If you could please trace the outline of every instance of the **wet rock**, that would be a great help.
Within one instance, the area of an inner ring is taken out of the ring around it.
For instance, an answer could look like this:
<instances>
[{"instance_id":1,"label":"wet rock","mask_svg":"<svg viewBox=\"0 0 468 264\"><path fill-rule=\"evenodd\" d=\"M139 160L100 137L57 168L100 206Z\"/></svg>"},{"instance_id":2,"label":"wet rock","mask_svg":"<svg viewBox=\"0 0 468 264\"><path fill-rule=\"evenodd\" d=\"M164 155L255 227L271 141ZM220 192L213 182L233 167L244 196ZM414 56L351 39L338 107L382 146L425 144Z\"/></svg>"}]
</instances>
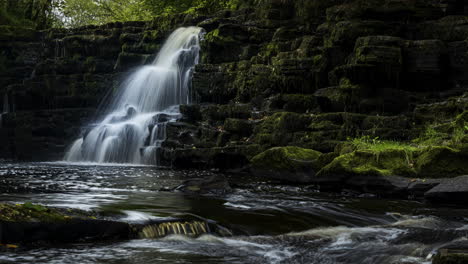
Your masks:
<instances>
[{"instance_id":1,"label":"wet rock","mask_svg":"<svg viewBox=\"0 0 468 264\"><path fill-rule=\"evenodd\" d=\"M418 173L420 177L443 178L454 176L464 175L468 174L468 167L466 163L468 159L468 153L466 148L463 148L460 150L453 149L449 147L443 146L435 146L427 149L418 157L417 162Z\"/></svg>"},{"instance_id":2,"label":"wet rock","mask_svg":"<svg viewBox=\"0 0 468 264\"><path fill-rule=\"evenodd\" d=\"M449 203L466 204L468 201L468 176L459 176L459 177L448 179L446 179L439 184L428 191L424 195L425 198L431 202L436 203Z\"/></svg>"},{"instance_id":3,"label":"wet rock","mask_svg":"<svg viewBox=\"0 0 468 264\"><path fill-rule=\"evenodd\" d=\"M254 175L267 178L280 180L286 182L306 183L311 181L314 177L316 172L320 169L319 157L323 154L315 150L289 146L290 147L280 147L272 148L254 157L251 161L251 170Z\"/></svg>"},{"instance_id":4,"label":"wet rock","mask_svg":"<svg viewBox=\"0 0 468 264\"><path fill-rule=\"evenodd\" d=\"M183 117L182 116L182 121L185 121L191 123L197 122L202 120L202 116L199 105L181 105L180 107L180 111Z\"/></svg>"},{"instance_id":5,"label":"wet rock","mask_svg":"<svg viewBox=\"0 0 468 264\"><path fill-rule=\"evenodd\" d=\"M242 137L249 136L252 134L253 130L253 126L252 122L248 121L249 120L237 119L229 118L225 120L224 125L224 130L225 130L234 134L236 134Z\"/></svg>"},{"instance_id":6,"label":"wet rock","mask_svg":"<svg viewBox=\"0 0 468 264\"><path fill-rule=\"evenodd\" d=\"M70 210L61 210L33 204L28 203L20 205L0 204L0 243L36 243L40 242L51 243L61 243L85 241L99 241L121 239L129 239L131 235L131 228L127 223L123 223L111 221L97 220L94 216L82 211L69 209Z\"/></svg>"},{"instance_id":7,"label":"wet rock","mask_svg":"<svg viewBox=\"0 0 468 264\"><path fill-rule=\"evenodd\" d=\"M326 166L318 173L317 177L331 180L332 179L336 179L336 181L342 181L347 179L347 178L359 176L393 176L397 175L402 176L416 176L416 171L411 164L412 154L404 150L395 149L375 150L366 149L364 150L357 150L353 152L339 156Z\"/></svg>"},{"instance_id":8,"label":"wet rock","mask_svg":"<svg viewBox=\"0 0 468 264\"><path fill-rule=\"evenodd\" d=\"M446 45L441 40L422 40L420 41L416 41L408 42L407 46L403 48L403 54L405 71L402 77L402 84L404 84L404 89L412 91L425 91L442 90L448 87L447 82L446 72L448 61L448 57Z\"/></svg>"},{"instance_id":9,"label":"wet rock","mask_svg":"<svg viewBox=\"0 0 468 264\"><path fill-rule=\"evenodd\" d=\"M173 190L189 194L216 194L220 195L230 193L232 190L225 176L219 175L215 175L206 178L196 179L191 179L184 182L180 185L174 188Z\"/></svg>"},{"instance_id":10,"label":"wet rock","mask_svg":"<svg viewBox=\"0 0 468 264\"><path fill-rule=\"evenodd\" d=\"M432 264L461 264L468 263L468 244L464 241L460 241L458 242L454 242L439 249L437 255L433 259Z\"/></svg>"}]
</instances>

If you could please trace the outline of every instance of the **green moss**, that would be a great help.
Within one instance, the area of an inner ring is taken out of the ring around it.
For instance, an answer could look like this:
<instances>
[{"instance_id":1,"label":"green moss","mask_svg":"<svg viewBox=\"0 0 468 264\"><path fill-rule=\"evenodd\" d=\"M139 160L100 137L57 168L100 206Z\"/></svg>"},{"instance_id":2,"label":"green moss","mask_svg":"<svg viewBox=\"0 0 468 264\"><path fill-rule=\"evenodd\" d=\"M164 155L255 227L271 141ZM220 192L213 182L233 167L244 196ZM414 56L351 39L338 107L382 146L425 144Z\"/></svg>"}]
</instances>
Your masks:
<instances>
[{"instance_id":1,"label":"green moss","mask_svg":"<svg viewBox=\"0 0 468 264\"><path fill-rule=\"evenodd\" d=\"M313 166L316 170L319 166L318 158L322 155L320 152L310 149L298 148L300 147L287 146L289 147L278 147L272 148L253 157L251 161L254 168L257 169L271 171L282 171L293 172L301 169L305 166Z\"/></svg>"},{"instance_id":2,"label":"green moss","mask_svg":"<svg viewBox=\"0 0 468 264\"><path fill-rule=\"evenodd\" d=\"M221 44L222 43L229 42L233 42L235 41L232 36L223 36L219 29L216 29L208 33L204 36L204 40L208 42L216 42Z\"/></svg>"},{"instance_id":3,"label":"green moss","mask_svg":"<svg viewBox=\"0 0 468 264\"><path fill-rule=\"evenodd\" d=\"M369 136L362 136L362 137L350 139L349 138L348 143L356 150L368 149L372 151L383 151L388 149L401 150L412 152L417 151L421 149L421 147L417 145L397 141L381 140L377 137L373 138Z\"/></svg>"},{"instance_id":4,"label":"green moss","mask_svg":"<svg viewBox=\"0 0 468 264\"><path fill-rule=\"evenodd\" d=\"M49 208L39 205L28 203L23 204L15 204L17 205L9 204L0 204L0 221L42 221L47 222L60 221L64 221L70 218L69 216L65 215L54 209Z\"/></svg>"},{"instance_id":5,"label":"green moss","mask_svg":"<svg viewBox=\"0 0 468 264\"><path fill-rule=\"evenodd\" d=\"M252 123L247 120L239 119L229 118L225 120L224 125L224 130L243 136L247 136L251 134L252 132Z\"/></svg>"},{"instance_id":6,"label":"green moss","mask_svg":"<svg viewBox=\"0 0 468 264\"><path fill-rule=\"evenodd\" d=\"M312 95L300 94L286 94L281 96L282 101L284 101L284 104L283 109L287 111L300 113L309 112L313 111L317 106L316 98Z\"/></svg>"},{"instance_id":7,"label":"green moss","mask_svg":"<svg viewBox=\"0 0 468 264\"><path fill-rule=\"evenodd\" d=\"M420 176L425 177L437 178L455 176L464 175L468 174L468 167L466 163L468 160L468 151L467 147L463 147L459 150L444 146L437 146L435 147L429 147L421 154L417 160L417 166Z\"/></svg>"},{"instance_id":8,"label":"green moss","mask_svg":"<svg viewBox=\"0 0 468 264\"><path fill-rule=\"evenodd\" d=\"M445 145L453 148L458 149L460 144L463 143L464 138L468 135L468 111L465 111L455 117L452 121L441 123L434 123L426 125L424 130L420 137L414 140L415 143L426 146L441 145L441 146Z\"/></svg>"},{"instance_id":9,"label":"green moss","mask_svg":"<svg viewBox=\"0 0 468 264\"><path fill-rule=\"evenodd\" d=\"M288 112L278 112L268 117L263 121L261 125L257 127L256 132L261 133L288 132L302 130L306 128L310 121L310 115L305 115L296 113Z\"/></svg>"},{"instance_id":10,"label":"green moss","mask_svg":"<svg viewBox=\"0 0 468 264\"><path fill-rule=\"evenodd\" d=\"M387 176L391 175L408 176L416 176L416 171L413 165L413 153L398 149L375 150L365 149L363 150L357 150L351 153L342 155L336 158L319 172L319 175L323 176L332 175L364 175Z\"/></svg>"},{"instance_id":11,"label":"green moss","mask_svg":"<svg viewBox=\"0 0 468 264\"><path fill-rule=\"evenodd\" d=\"M434 258L432 262L434 264L461 264L468 263L468 255L467 253L451 252L449 253L437 254Z\"/></svg>"}]
</instances>

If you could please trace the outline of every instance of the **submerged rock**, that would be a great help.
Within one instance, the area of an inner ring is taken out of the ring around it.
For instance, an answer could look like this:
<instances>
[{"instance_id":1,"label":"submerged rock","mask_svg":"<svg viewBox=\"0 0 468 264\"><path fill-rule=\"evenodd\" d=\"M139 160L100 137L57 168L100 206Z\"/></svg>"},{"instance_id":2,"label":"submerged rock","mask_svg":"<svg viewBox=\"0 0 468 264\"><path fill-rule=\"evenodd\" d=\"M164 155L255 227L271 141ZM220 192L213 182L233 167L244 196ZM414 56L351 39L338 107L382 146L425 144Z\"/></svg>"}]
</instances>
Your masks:
<instances>
[{"instance_id":1,"label":"submerged rock","mask_svg":"<svg viewBox=\"0 0 468 264\"><path fill-rule=\"evenodd\" d=\"M455 242L445 246L443 248L439 249L437 254L434 258L432 263L435 264L461 264L468 263L468 244L464 241L458 241L460 242Z\"/></svg>"},{"instance_id":2,"label":"submerged rock","mask_svg":"<svg viewBox=\"0 0 468 264\"><path fill-rule=\"evenodd\" d=\"M275 179L288 182L305 183L310 182L320 168L320 164L319 159L322 153L311 149L305 149L297 147L290 146L286 147L280 147L272 148L256 156L251 160L252 164L251 170L255 175L267 178Z\"/></svg>"},{"instance_id":3,"label":"submerged rock","mask_svg":"<svg viewBox=\"0 0 468 264\"><path fill-rule=\"evenodd\" d=\"M174 191L178 191L189 194L224 194L232 192L232 190L225 176L219 175L215 175L206 178L192 179L188 180L184 182L180 185L173 189Z\"/></svg>"}]
</instances>

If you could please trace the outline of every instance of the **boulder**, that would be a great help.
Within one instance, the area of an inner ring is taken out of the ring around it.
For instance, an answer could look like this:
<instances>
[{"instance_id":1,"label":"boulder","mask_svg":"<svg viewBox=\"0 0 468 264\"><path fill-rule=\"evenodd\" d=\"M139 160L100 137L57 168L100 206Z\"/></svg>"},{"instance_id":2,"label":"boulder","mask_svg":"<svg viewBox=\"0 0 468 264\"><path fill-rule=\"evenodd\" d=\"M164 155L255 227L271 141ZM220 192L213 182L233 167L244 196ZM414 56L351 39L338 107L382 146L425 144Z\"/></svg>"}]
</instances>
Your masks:
<instances>
[{"instance_id":1,"label":"boulder","mask_svg":"<svg viewBox=\"0 0 468 264\"><path fill-rule=\"evenodd\" d=\"M433 258L432 263L435 264L461 264L468 263L468 245L466 241L460 240L462 241L456 241L444 246L437 251L437 255Z\"/></svg>"},{"instance_id":2,"label":"boulder","mask_svg":"<svg viewBox=\"0 0 468 264\"><path fill-rule=\"evenodd\" d=\"M250 136L253 130L253 126L252 122L248 121L249 120L239 119L229 118L225 120L224 125L224 130L233 134L235 134L243 137Z\"/></svg>"},{"instance_id":3,"label":"boulder","mask_svg":"<svg viewBox=\"0 0 468 264\"><path fill-rule=\"evenodd\" d=\"M361 150L357 150L347 154L341 155L333 160L332 162L320 170L316 177L331 182L344 182L353 177L366 176L372 176L376 177L383 176L416 176L416 171L412 166L413 153L405 150L397 149L385 149L381 150L363 149Z\"/></svg>"},{"instance_id":4,"label":"boulder","mask_svg":"<svg viewBox=\"0 0 468 264\"><path fill-rule=\"evenodd\" d=\"M434 187L425 193L424 196L428 201L435 203L452 203L461 204L465 205L468 201L468 176L460 176L455 178L445 179L439 184Z\"/></svg>"},{"instance_id":5,"label":"boulder","mask_svg":"<svg viewBox=\"0 0 468 264\"><path fill-rule=\"evenodd\" d=\"M310 182L320 168L320 164L319 159L322 153L311 149L305 149L297 147L289 146L287 147L280 147L272 148L255 156L251 161L251 169L254 175L287 182L304 183Z\"/></svg>"},{"instance_id":6,"label":"boulder","mask_svg":"<svg viewBox=\"0 0 468 264\"><path fill-rule=\"evenodd\" d=\"M419 177L438 178L443 178L468 174L468 168L467 164L468 158L468 152L466 147L461 150L457 150L449 147L443 146L435 146L427 149L419 156L416 162Z\"/></svg>"},{"instance_id":7,"label":"boulder","mask_svg":"<svg viewBox=\"0 0 468 264\"><path fill-rule=\"evenodd\" d=\"M66 211L29 203L25 204L0 204L0 243L5 243L13 244L22 243L22 244L43 242L48 243L62 243L84 241L97 241L121 239L129 239L131 235L130 224L112 221L98 220L91 214L78 210L67 209Z\"/></svg>"}]
</instances>

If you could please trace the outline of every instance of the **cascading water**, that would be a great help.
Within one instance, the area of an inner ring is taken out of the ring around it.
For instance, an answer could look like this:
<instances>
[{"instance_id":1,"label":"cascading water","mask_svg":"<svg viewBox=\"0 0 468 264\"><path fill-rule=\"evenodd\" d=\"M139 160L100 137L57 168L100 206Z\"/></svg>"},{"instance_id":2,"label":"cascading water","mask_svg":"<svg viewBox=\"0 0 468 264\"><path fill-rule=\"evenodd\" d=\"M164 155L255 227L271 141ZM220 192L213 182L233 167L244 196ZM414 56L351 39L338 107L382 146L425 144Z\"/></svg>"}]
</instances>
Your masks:
<instances>
[{"instance_id":1,"label":"cascading water","mask_svg":"<svg viewBox=\"0 0 468 264\"><path fill-rule=\"evenodd\" d=\"M200 48L199 43L201 28L192 27L178 29L171 34L152 64L142 67L128 78L123 84L119 92L113 99L108 109L108 114L103 120L93 127L85 131L82 137L74 142L66 155L65 160L72 162L126 163L142 163L157 164L157 152L166 136L165 131L166 123L176 120L180 116L178 104L190 103L190 82L194 66L198 63L199 52Z\"/></svg>"}]
</instances>

